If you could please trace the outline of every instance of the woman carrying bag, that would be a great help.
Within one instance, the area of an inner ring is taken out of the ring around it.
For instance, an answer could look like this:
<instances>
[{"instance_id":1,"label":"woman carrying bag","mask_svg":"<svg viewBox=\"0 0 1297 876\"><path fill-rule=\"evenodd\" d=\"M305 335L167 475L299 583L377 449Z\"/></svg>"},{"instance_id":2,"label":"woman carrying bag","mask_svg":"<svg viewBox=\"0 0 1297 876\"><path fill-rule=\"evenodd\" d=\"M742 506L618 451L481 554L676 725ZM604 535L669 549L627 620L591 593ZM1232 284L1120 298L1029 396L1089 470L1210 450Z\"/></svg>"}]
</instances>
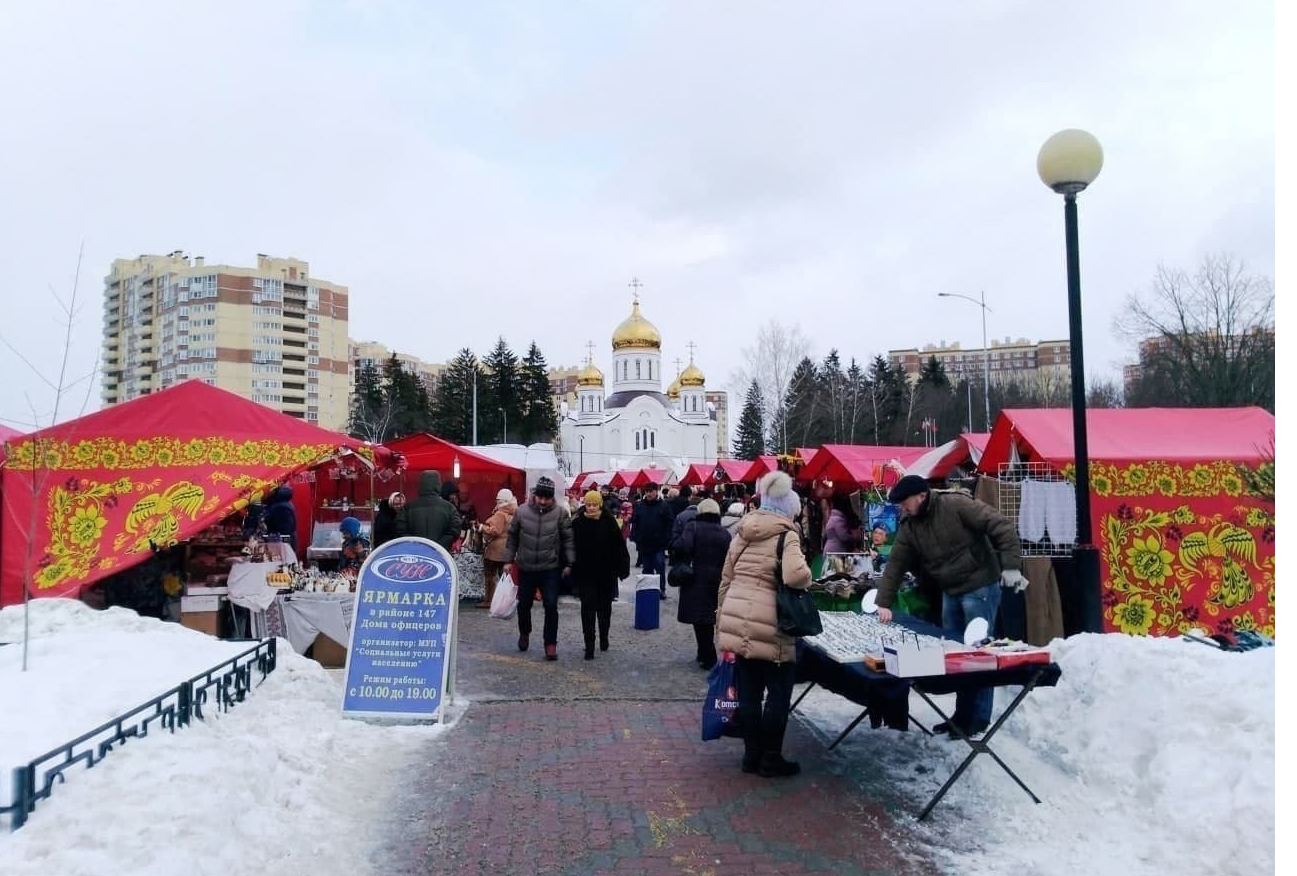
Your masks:
<instances>
[{"instance_id":1,"label":"woman carrying bag","mask_svg":"<svg viewBox=\"0 0 1297 876\"><path fill-rule=\"evenodd\" d=\"M475 607L482 608L491 608L498 580L504 569L504 559L507 542L507 536L512 518L517 509L517 501L513 493L507 487L498 491L494 511L481 527L483 543L483 566L486 589L484 597Z\"/></svg>"},{"instance_id":2,"label":"woman carrying bag","mask_svg":"<svg viewBox=\"0 0 1297 876\"><path fill-rule=\"evenodd\" d=\"M617 590L619 580L628 576L630 565L629 553L619 525L614 516L603 508L603 498L596 489L585 493L581 511L572 521L575 550L575 562L572 569L572 577L581 605L581 618L585 645L584 660L594 660L596 621L598 627L600 650L608 651L612 602Z\"/></svg>"},{"instance_id":3,"label":"woman carrying bag","mask_svg":"<svg viewBox=\"0 0 1297 876\"><path fill-rule=\"evenodd\" d=\"M697 515L685 525L682 534L673 547L673 575L678 564L689 563L693 571L688 581L680 584L677 618L680 623L693 625L697 644L696 661L702 669L709 670L716 664L717 656L714 640L719 587L727 553L731 542L731 535L721 524L719 504L714 500L705 498L697 507ZM669 576L668 583L676 583Z\"/></svg>"},{"instance_id":4,"label":"woman carrying bag","mask_svg":"<svg viewBox=\"0 0 1297 876\"><path fill-rule=\"evenodd\" d=\"M739 718L744 740L743 771L767 777L790 776L800 772L800 764L783 759L782 752L795 676L795 638L779 631L777 616L777 566L782 562L782 583L789 588L804 590L811 582L811 572L801 548L800 534L794 520L800 510L800 499L792 489L791 477L783 472L771 472L758 483L760 508L742 518L728 552L721 577L717 625L720 650L737 654ZM778 555L781 540L783 544L782 561Z\"/></svg>"}]
</instances>

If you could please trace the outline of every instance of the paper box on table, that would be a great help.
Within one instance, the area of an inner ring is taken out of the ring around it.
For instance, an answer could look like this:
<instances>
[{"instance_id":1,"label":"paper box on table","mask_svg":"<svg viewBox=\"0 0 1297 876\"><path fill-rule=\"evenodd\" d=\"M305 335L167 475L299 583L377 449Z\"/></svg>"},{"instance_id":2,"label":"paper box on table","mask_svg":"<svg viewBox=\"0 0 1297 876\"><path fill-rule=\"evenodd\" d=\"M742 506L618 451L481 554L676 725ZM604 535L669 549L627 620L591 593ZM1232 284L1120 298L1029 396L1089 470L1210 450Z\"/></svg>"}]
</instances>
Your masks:
<instances>
[{"instance_id":1,"label":"paper box on table","mask_svg":"<svg viewBox=\"0 0 1297 876\"><path fill-rule=\"evenodd\" d=\"M914 642L904 642L898 645L885 645L883 650L886 669L889 674L899 677L920 677L944 675L946 671L944 657L944 649L938 645L930 645L926 647Z\"/></svg>"}]
</instances>

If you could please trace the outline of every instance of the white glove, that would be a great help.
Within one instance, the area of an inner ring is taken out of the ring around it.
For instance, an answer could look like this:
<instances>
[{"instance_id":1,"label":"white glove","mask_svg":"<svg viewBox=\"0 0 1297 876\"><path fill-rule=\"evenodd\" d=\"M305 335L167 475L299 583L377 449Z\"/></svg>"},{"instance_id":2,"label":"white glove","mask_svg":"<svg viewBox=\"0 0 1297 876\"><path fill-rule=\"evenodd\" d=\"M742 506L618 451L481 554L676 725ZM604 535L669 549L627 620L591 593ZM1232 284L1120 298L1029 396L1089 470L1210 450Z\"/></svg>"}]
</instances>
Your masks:
<instances>
[{"instance_id":1,"label":"white glove","mask_svg":"<svg viewBox=\"0 0 1297 876\"><path fill-rule=\"evenodd\" d=\"M1029 583L1019 570L1003 570L1001 578L1001 586L1007 589L1013 590L1017 592L1021 592L1025 590Z\"/></svg>"}]
</instances>

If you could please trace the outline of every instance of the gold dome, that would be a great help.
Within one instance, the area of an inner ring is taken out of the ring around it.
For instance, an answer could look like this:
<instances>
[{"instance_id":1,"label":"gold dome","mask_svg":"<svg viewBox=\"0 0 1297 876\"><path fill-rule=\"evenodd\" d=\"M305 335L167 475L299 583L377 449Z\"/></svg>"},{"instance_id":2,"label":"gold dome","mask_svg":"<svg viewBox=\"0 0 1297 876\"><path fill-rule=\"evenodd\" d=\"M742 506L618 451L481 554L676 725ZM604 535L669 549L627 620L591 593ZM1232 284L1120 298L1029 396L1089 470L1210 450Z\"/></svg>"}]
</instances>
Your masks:
<instances>
[{"instance_id":1,"label":"gold dome","mask_svg":"<svg viewBox=\"0 0 1297 876\"><path fill-rule=\"evenodd\" d=\"M704 387L705 379L703 372L691 361L690 363L679 376L677 380L681 387Z\"/></svg>"},{"instance_id":2,"label":"gold dome","mask_svg":"<svg viewBox=\"0 0 1297 876\"><path fill-rule=\"evenodd\" d=\"M604 377L601 371L594 365L593 361L589 361L583 369L577 375L578 386L602 386L604 383Z\"/></svg>"},{"instance_id":3,"label":"gold dome","mask_svg":"<svg viewBox=\"0 0 1297 876\"><path fill-rule=\"evenodd\" d=\"M667 390L666 394L668 398L674 400L679 398L681 389L681 384L680 377L678 376L670 385Z\"/></svg>"},{"instance_id":4,"label":"gold dome","mask_svg":"<svg viewBox=\"0 0 1297 876\"><path fill-rule=\"evenodd\" d=\"M655 326L641 315L638 301L634 301L633 305L632 314L615 329L612 338L612 346L614 350L630 348L661 349L661 336Z\"/></svg>"}]
</instances>

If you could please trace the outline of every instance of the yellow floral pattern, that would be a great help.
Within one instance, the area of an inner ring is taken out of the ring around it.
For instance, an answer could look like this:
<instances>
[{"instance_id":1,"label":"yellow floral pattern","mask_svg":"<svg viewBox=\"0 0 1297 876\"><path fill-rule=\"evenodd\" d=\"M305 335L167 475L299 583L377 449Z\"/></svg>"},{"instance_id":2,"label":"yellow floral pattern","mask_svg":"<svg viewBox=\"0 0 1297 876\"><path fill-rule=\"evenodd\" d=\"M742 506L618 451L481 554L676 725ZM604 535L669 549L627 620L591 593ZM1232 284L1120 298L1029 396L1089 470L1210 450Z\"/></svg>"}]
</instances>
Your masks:
<instances>
[{"instance_id":1,"label":"yellow floral pattern","mask_svg":"<svg viewBox=\"0 0 1297 876\"><path fill-rule=\"evenodd\" d=\"M149 438L132 441L100 437L71 442L46 439L25 439L11 446L8 464L18 470L40 469L52 471L93 470L109 471L233 464L243 466L268 466L294 468L317 463L339 448L333 444L298 445L273 440L237 441L216 437L185 440L167 437ZM362 447L358 451L372 460L372 448Z\"/></svg>"},{"instance_id":2,"label":"yellow floral pattern","mask_svg":"<svg viewBox=\"0 0 1297 876\"><path fill-rule=\"evenodd\" d=\"M1150 462L1131 466L1095 465L1094 508L1102 561L1104 615L1108 628L1132 634L1171 635L1206 628L1211 634L1248 629L1275 634L1274 552L1275 537L1273 505L1244 489L1244 477L1233 463L1205 463L1189 466Z\"/></svg>"}]
</instances>

